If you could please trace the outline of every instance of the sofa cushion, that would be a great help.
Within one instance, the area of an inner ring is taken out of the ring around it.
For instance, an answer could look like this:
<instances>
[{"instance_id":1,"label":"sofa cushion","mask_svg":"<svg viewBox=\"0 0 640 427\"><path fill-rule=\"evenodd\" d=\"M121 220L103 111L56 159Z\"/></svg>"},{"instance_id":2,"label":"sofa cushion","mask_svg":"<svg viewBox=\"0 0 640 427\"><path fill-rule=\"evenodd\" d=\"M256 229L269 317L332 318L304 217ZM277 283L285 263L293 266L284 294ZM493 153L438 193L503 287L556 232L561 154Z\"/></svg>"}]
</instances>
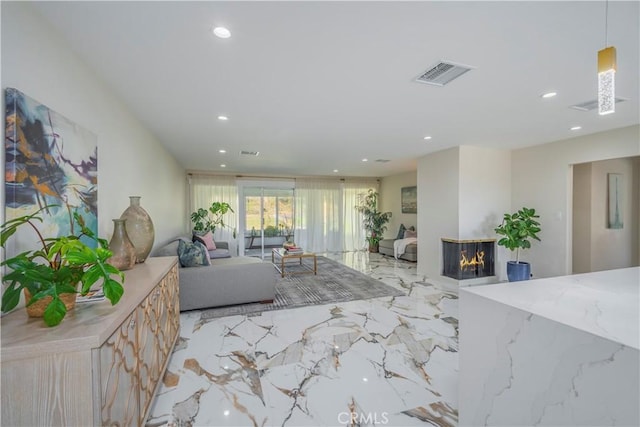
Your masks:
<instances>
[{"instance_id":1,"label":"sofa cushion","mask_svg":"<svg viewBox=\"0 0 640 427\"><path fill-rule=\"evenodd\" d=\"M154 251L152 256L158 257L169 256L176 256L177 254L179 242L182 238L177 238L170 241L164 245L160 247Z\"/></svg>"},{"instance_id":2,"label":"sofa cushion","mask_svg":"<svg viewBox=\"0 0 640 427\"><path fill-rule=\"evenodd\" d=\"M406 230L404 234L404 239L411 238L417 238L417 232L415 231L410 230Z\"/></svg>"},{"instance_id":3,"label":"sofa cushion","mask_svg":"<svg viewBox=\"0 0 640 427\"><path fill-rule=\"evenodd\" d=\"M208 252L205 246L201 242L197 241L194 243L183 240L179 240L178 245L178 256L182 267L206 266L211 264Z\"/></svg>"},{"instance_id":4,"label":"sofa cushion","mask_svg":"<svg viewBox=\"0 0 640 427\"><path fill-rule=\"evenodd\" d=\"M208 251L212 251L216 250L216 245L214 240L211 231L209 231L203 234L201 234L193 233L193 242L199 241L200 242L205 245Z\"/></svg>"},{"instance_id":5,"label":"sofa cushion","mask_svg":"<svg viewBox=\"0 0 640 427\"><path fill-rule=\"evenodd\" d=\"M230 266L235 265L240 266L250 264L259 264L265 262L260 259L255 257L237 256L239 257L232 257L224 259L216 259L212 260L212 266Z\"/></svg>"},{"instance_id":6,"label":"sofa cushion","mask_svg":"<svg viewBox=\"0 0 640 427\"><path fill-rule=\"evenodd\" d=\"M406 230L406 229L404 225L405 224L401 224L399 228L399 230L396 239L402 239L404 238L404 234Z\"/></svg>"},{"instance_id":7,"label":"sofa cushion","mask_svg":"<svg viewBox=\"0 0 640 427\"><path fill-rule=\"evenodd\" d=\"M228 258L232 257L228 249L214 249L216 250L212 250L208 251L209 257L212 259Z\"/></svg>"}]
</instances>

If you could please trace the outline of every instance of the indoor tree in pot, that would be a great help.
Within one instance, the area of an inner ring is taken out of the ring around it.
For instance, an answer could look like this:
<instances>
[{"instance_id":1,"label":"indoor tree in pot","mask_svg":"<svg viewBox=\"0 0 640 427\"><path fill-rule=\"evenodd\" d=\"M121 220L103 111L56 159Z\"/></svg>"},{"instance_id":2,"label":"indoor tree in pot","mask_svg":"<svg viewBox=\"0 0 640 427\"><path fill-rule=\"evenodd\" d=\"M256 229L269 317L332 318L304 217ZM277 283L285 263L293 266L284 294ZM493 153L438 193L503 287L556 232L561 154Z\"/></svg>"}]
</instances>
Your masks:
<instances>
[{"instance_id":1,"label":"indoor tree in pot","mask_svg":"<svg viewBox=\"0 0 640 427\"><path fill-rule=\"evenodd\" d=\"M526 262L519 262L519 249L527 249L531 247L530 239L541 240L537 237L537 233L541 231L540 224L536 220L540 216L535 214L535 209L531 209L525 207L512 214L504 214L503 221L495 230L497 234L504 237L499 239L498 244L516 252L516 261L507 261L507 275L510 282L526 280L530 279L530 264Z\"/></svg>"},{"instance_id":2,"label":"indoor tree in pot","mask_svg":"<svg viewBox=\"0 0 640 427\"><path fill-rule=\"evenodd\" d=\"M86 227L83 217L75 211L72 215L69 207L70 225L70 235L52 238L45 238L36 226L36 222L44 222L40 213L59 206L50 204L31 214L12 219L1 225L0 243L3 248L11 236L23 225L30 226L35 232L40 246L37 250L25 251L0 263L11 271L3 276L3 283L9 284L2 296L1 311L6 312L16 307L20 299L21 290L24 290L27 309L30 316L42 317L47 326L56 326L63 320L68 310L74 306L76 293L87 294L92 286L100 281L106 298L114 305L119 301L124 292L123 286L124 274L108 262L112 254L109 250L107 241L96 237L92 231ZM79 240L83 237L97 242L95 250ZM43 311L30 309L42 305ZM79 234L74 233L75 223L79 228ZM78 293L77 287L79 283L83 285ZM119 277L119 281L110 276ZM71 299L66 298L71 295Z\"/></svg>"},{"instance_id":3,"label":"indoor tree in pot","mask_svg":"<svg viewBox=\"0 0 640 427\"><path fill-rule=\"evenodd\" d=\"M229 212L235 212L227 202L213 202L208 209L200 208L191 214L191 220L193 223L193 230L194 232L203 234L209 231L213 234L217 227L226 227L223 216ZM233 233L233 237L236 238L236 231L234 228Z\"/></svg>"},{"instance_id":4,"label":"indoor tree in pot","mask_svg":"<svg viewBox=\"0 0 640 427\"><path fill-rule=\"evenodd\" d=\"M391 212L387 212L383 213L378 210L378 201L379 193L372 189L369 189L367 193L362 196L360 204L355 207L359 212L363 214L363 225L367 234L366 238L369 244L369 252L378 252L379 242L383 239L383 234L386 230L389 221L391 216Z\"/></svg>"}]
</instances>

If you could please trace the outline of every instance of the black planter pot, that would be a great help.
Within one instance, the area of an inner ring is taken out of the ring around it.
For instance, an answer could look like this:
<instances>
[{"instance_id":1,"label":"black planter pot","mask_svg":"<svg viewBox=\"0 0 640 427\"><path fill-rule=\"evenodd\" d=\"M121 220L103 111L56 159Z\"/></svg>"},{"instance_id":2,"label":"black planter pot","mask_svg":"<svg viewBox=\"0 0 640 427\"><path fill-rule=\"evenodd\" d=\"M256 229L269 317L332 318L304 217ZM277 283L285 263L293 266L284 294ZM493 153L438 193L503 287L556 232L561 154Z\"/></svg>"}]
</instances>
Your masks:
<instances>
[{"instance_id":1,"label":"black planter pot","mask_svg":"<svg viewBox=\"0 0 640 427\"><path fill-rule=\"evenodd\" d=\"M529 280L531 272L530 264L526 262L507 261L507 274L509 282L521 281L525 280Z\"/></svg>"}]
</instances>

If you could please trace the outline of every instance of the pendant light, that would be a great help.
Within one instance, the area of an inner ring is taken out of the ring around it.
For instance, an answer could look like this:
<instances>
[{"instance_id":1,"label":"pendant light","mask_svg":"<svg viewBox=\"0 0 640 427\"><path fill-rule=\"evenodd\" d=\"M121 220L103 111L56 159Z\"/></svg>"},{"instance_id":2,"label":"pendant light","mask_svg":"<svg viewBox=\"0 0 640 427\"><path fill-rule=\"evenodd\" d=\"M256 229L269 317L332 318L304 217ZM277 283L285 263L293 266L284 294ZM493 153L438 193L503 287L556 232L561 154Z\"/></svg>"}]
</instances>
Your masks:
<instances>
[{"instance_id":1,"label":"pendant light","mask_svg":"<svg viewBox=\"0 0 640 427\"><path fill-rule=\"evenodd\" d=\"M616 62L616 49L612 46L607 47L608 42L607 38L608 22L608 0L606 1L605 24L605 48L598 52L598 109L600 115L610 114L615 112L615 84Z\"/></svg>"}]
</instances>

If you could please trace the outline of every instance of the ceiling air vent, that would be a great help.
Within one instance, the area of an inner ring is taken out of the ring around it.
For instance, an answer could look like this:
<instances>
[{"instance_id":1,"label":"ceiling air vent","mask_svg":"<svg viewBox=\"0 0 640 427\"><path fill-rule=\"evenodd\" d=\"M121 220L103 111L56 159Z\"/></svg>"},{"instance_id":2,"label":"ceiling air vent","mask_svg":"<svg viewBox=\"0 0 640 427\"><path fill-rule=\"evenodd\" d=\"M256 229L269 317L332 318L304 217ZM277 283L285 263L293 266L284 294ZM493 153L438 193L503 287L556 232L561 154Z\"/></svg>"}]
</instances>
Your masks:
<instances>
[{"instance_id":1,"label":"ceiling air vent","mask_svg":"<svg viewBox=\"0 0 640 427\"><path fill-rule=\"evenodd\" d=\"M259 152L255 151L249 151L243 150L239 153L242 155L253 156L258 156L259 154Z\"/></svg>"},{"instance_id":2,"label":"ceiling air vent","mask_svg":"<svg viewBox=\"0 0 640 427\"><path fill-rule=\"evenodd\" d=\"M581 111L589 111L594 110L598 108L598 101L599 100L595 99L593 100L570 106L569 108ZM623 98L622 98L615 98L615 102L616 104L622 102L627 100Z\"/></svg>"},{"instance_id":3,"label":"ceiling air vent","mask_svg":"<svg viewBox=\"0 0 640 427\"><path fill-rule=\"evenodd\" d=\"M469 66L442 61L426 71L415 79L416 82L439 86L443 86L474 68Z\"/></svg>"},{"instance_id":4,"label":"ceiling air vent","mask_svg":"<svg viewBox=\"0 0 640 427\"><path fill-rule=\"evenodd\" d=\"M391 160L385 159L379 159L375 160L375 162L382 163L386 163L390 161Z\"/></svg>"}]
</instances>

